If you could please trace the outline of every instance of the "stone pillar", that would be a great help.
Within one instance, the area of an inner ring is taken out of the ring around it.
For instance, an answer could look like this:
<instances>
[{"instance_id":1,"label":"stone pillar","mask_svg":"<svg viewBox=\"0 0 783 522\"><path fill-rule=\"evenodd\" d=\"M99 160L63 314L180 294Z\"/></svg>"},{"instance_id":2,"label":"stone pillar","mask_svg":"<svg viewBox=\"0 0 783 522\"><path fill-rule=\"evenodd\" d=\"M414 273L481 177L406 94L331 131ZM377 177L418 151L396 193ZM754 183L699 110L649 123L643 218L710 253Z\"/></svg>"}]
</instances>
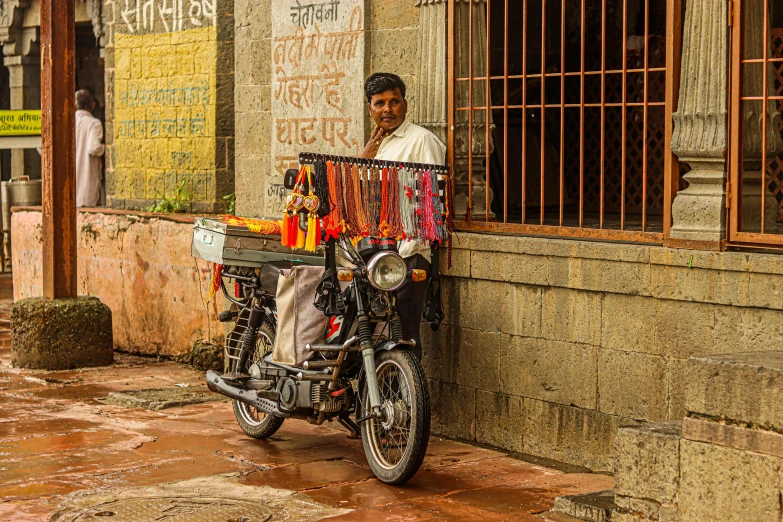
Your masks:
<instances>
[{"instance_id":1,"label":"stone pillar","mask_svg":"<svg viewBox=\"0 0 783 522\"><path fill-rule=\"evenodd\" d=\"M28 109L40 109L40 70L41 66L40 55L39 28L35 27L9 27L3 44L4 64L9 69L10 99L10 106L11 110ZM12 149L11 154L11 178L26 175L33 179L41 179L41 155L36 149Z\"/></svg>"},{"instance_id":2,"label":"stone pillar","mask_svg":"<svg viewBox=\"0 0 783 522\"><path fill-rule=\"evenodd\" d=\"M672 151L684 162L688 163L692 169L685 177L689 184L688 188L678 193L673 203L671 237L686 240L718 242L726 238L725 197L726 164L724 153L728 146L727 134L728 48L727 2L723 0L703 0L699 2L687 2L683 28L682 69L678 111L673 115L674 129L672 140Z\"/></svg>"},{"instance_id":3,"label":"stone pillar","mask_svg":"<svg viewBox=\"0 0 783 522\"><path fill-rule=\"evenodd\" d=\"M461 219L467 213L469 185L468 187L469 150L472 150L472 161L473 177L472 184L473 204L472 215L480 217L486 213L486 186L484 160L486 156L486 115L484 111L475 111L473 117L472 141L469 135L469 117L467 111L458 111L455 115L455 136L454 140L455 154L455 217ZM486 57L487 40L486 25L486 0L456 0L455 21L455 77L468 77L470 73L469 63L470 49L470 10L473 9L473 46L472 69L473 77L481 77L486 75L487 68ZM486 81L474 81L473 86L473 94L474 106L484 106L486 101ZM458 105L466 106L469 98L469 89L468 82L459 82L456 87L456 98ZM489 147L492 152L493 143L490 135ZM490 120L490 134L494 127Z\"/></svg>"},{"instance_id":4,"label":"stone pillar","mask_svg":"<svg viewBox=\"0 0 783 522\"><path fill-rule=\"evenodd\" d=\"M743 127L743 165L741 217L741 230L751 232L761 232L761 198L762 190L766 191L765 206L765 232L777 232L777 201L769 188L769 178L765 171L766 165L762 166L763 130L763 101L742 101ZM764 2L748 2L743 5L745 57L759 58L769 53L771 37L765 43L763 39ZM767 131L766 152L768 161L781 152L783 145L779 131L780 114L777 109L777 103L771 99L767 105ZM764 84L762 65L745 66L742 76L744 93L760 95ZM763 87L770 96L775 93L774 82L774 69L771 63L767 71L767 85Z\"/></svg>"},{"instance_id":5,"label":"stone pillar","mask_svg":"<svg viewBox=\"0 0 783 522\"><path fill-rule=\"evenodd\" d=\"M415 107L414 122L434 133L443 143L447 143L447 35L446 0L416 0L416 6L420 8L418 44L418 99Z\"/></svg>"}]
</instances>

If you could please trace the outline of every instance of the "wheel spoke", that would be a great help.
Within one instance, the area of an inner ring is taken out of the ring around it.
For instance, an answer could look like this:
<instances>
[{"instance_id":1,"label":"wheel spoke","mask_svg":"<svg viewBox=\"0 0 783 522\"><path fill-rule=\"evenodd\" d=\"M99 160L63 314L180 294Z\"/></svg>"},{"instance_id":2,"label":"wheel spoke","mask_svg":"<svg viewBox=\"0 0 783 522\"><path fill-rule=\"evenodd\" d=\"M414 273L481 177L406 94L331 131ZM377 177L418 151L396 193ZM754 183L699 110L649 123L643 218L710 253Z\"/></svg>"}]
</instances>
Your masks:
<instances>
[{"instance_id":1,"label":"wheel spoke","mask_svg":"<svg viewBox=\"0 0 783 522\"><path fill-rule=\"evenodd\" d=\"M387 361L379 365L377 372L381 403L386 413L390 417L385 423L378 419L371 419L369 427L371 445L379 463L388 468L393 468L400 463L405 455L411 433L412 410L411 406L412 402L410 384L400 365L394 361Z\"/></svg>"}]
</instances>

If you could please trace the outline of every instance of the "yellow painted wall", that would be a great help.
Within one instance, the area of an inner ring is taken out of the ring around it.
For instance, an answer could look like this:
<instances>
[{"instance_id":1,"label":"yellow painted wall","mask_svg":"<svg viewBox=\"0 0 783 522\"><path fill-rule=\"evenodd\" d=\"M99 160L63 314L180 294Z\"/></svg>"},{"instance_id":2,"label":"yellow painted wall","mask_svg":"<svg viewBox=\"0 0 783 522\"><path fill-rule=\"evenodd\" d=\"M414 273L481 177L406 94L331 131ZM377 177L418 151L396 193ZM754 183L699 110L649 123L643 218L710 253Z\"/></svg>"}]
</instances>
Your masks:
<instances>
[{"instance_id":1,"label":"yellow painted wall","mask_svg":"<svg viewBox=\"0 0 783 522\"><path fill-rule=\"evenodd\" d=\"M216 100L218 43L216 26L209 26L168 33L146 34L114 34L114 159L115 181L113 197L119 199L152 200L171 196L184 179L193 202L215 200L216 166Z\"/></svg>"}]
</instances>

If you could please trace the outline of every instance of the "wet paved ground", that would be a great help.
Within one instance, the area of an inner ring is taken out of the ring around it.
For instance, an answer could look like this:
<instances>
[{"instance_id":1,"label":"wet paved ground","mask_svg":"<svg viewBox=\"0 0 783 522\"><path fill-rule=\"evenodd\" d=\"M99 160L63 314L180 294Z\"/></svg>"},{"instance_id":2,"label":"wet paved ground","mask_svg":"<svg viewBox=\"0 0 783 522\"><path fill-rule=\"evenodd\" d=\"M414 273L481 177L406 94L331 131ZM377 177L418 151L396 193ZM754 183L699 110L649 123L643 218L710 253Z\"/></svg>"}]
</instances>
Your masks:
<instances>
[{"instance_id":1,"label":"wet paved ground","mask_svg":"<svg viewBox=\"0 0 783 522\"><path fill-rule=\"evenodd\" d=\"M360 440L352 440L333 424L317 427L298 421L287 421L272 440L259 441L246 437L237 426L229 402L214 402L158 411L109 405L98 400L111 392L189 384L189 389L202 385L202 374L180 364L118 354L113 367L61 372L23 371L11 368L7 312L9 282L0 275L0 521L47 521L63 502L71 502L83 492L134 497L135 488L148 488L146 494L160 496L168 484L197 479L203 492L214 479L216 492L224 487L238 491L255 491L258 498L279 498L274 519L355 521L360 520L435 520L488 521L513 520L541 522L540 514L551 508L557 496L612 488L612 478L593 474L567 473L531 464L499 452L433 437L423 466L415 478L403 487L389 487L375 480L367 467Z\"/></svg>"}]
</instances>

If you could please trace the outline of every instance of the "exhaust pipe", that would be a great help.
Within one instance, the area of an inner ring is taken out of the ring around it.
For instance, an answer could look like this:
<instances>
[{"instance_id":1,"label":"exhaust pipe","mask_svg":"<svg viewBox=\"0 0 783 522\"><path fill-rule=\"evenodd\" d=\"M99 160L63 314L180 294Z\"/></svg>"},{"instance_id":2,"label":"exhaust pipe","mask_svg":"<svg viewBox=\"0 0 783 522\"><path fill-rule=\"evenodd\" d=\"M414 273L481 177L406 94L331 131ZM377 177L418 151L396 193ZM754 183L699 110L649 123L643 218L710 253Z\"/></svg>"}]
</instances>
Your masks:
<instances>
[{"instance_id":1,"label":"exhaust pipe","mask_svg":"<svg viewBox=\"0 0 783 522\"><path fill-rule=\"evenodd\" d=\"M288 416L279 410L276 403L268 399L262 397L254 390L243 388L239 388L229 385L216 371L208 370L206 376L207 386L210 391L221 394L225 396L251 406L264 413L283 418Z\"/></svg>"}]
</instances>

